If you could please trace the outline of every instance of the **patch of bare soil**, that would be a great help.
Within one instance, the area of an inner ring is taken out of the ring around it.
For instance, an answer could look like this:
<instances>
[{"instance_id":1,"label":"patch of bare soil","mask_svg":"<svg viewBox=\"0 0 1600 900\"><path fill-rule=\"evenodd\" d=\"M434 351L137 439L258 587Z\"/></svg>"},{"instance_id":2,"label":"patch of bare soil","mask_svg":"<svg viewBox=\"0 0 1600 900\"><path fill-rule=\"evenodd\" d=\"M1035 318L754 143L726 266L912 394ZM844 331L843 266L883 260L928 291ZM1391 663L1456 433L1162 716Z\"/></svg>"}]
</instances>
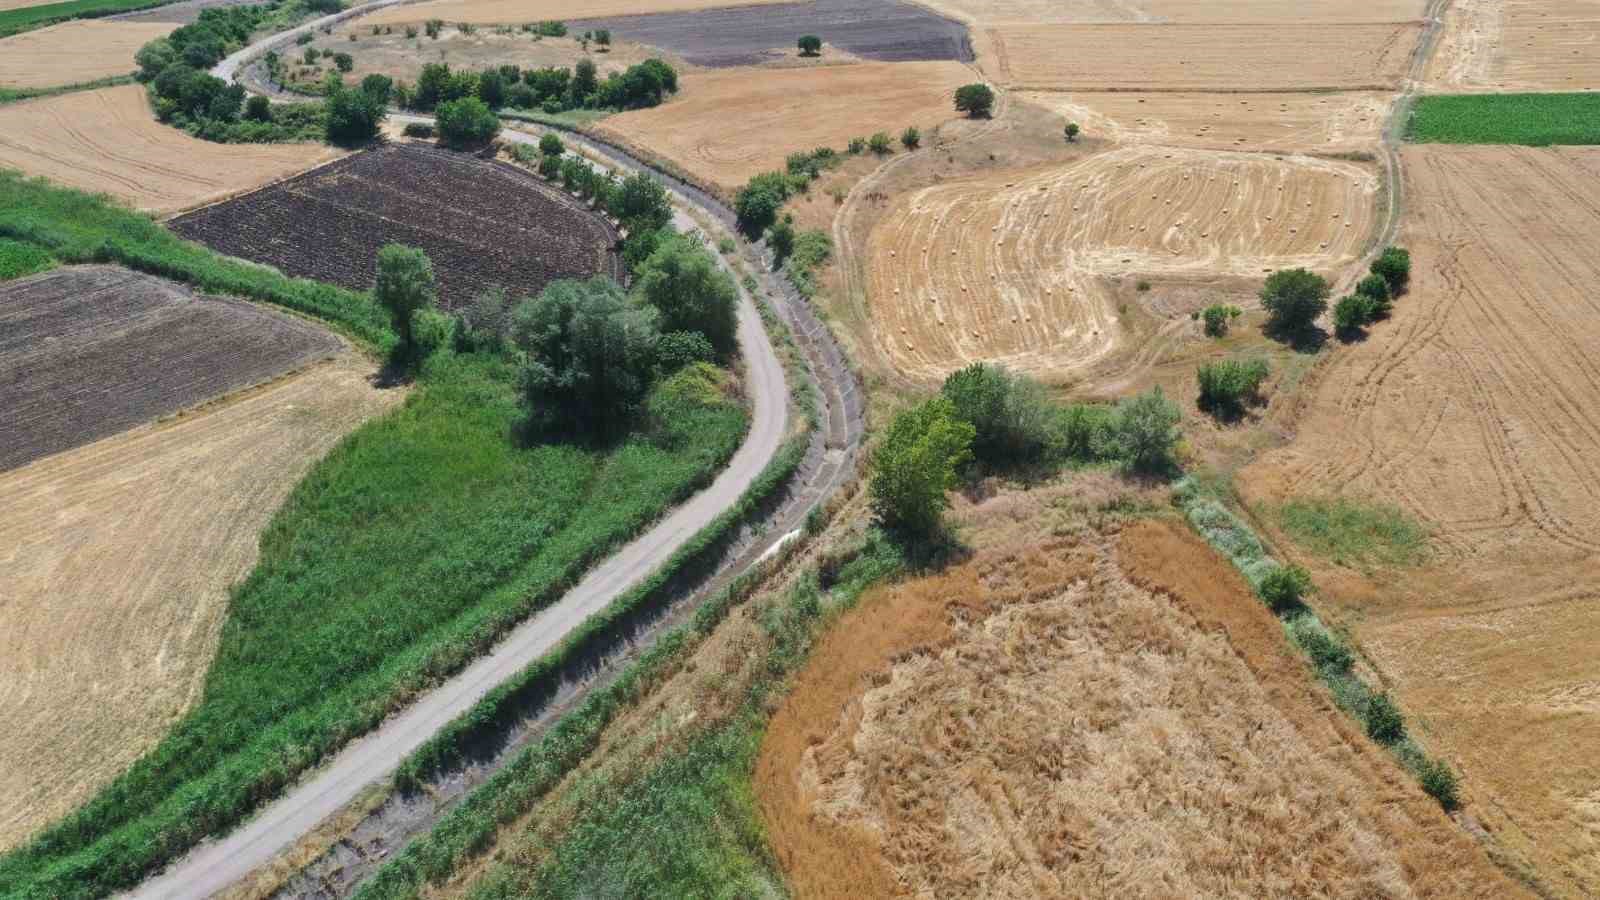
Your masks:
<instances>
[{"instance_id":1,"label":"patch of bare soil","mask_svg":"<svg viewBox=\"0 0 1600 900\"><path fill-rule=\"evenodd\" d=\"M0 722L0 797L0 848L12 846L87 799L156 743L198 696L219 638L230 586L249 571L257 555L257 535L305 472L352 428L399 402L404 392L373 388L374 364L348 353L331 362L159 424L139 428L0 474L0 584L0 620Z\"/></svg>"}]
</instances>

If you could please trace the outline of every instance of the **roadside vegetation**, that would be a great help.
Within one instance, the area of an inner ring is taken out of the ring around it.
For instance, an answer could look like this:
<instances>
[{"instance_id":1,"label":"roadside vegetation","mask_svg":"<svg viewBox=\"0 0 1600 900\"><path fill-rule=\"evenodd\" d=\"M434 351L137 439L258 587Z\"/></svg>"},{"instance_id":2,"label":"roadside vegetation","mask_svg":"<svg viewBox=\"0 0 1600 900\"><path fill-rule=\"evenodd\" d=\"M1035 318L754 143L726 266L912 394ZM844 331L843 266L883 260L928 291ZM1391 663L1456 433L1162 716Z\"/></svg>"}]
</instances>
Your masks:
<instances>
[{"instance_id":1,"label":"roadside vegetation","mask_svg":"<svg viewBox=\"0 0 1600 900\"><path fill-rule=\"evenodd\" d=\"M1278 525L1301 546L1337 564L1365 568L1375 566L1411 566L1427 559L1427 529L1398 507L1343 497L1310 497L1292 499L1271 511Z\"/></svg>"},{"instance_id":2,"label":"roadside vegetation","mask_svg":"<svg viewBox=\"0 0 1600 900\"><path fill-rule=\"evenodd\" d=\"M19 101L116 86L131 83L134 79L129 76L116 76L87 82L55 86L46 88L12 88L0 87L0 105Z\"/></svg>"},{"instance_id":3,"label":"roadside vegetation","mask_svg":"<svg viewBox=\"0 0 1600 900\"><path fill-rule=\"evenodd\" d=\"M1523 93L1420 96L1416 99L1407 125L1406 140L1417 143L1512 144L1535 146L1600 144L1600 94L1586 93Z\"/></svg>"}]
</instances>

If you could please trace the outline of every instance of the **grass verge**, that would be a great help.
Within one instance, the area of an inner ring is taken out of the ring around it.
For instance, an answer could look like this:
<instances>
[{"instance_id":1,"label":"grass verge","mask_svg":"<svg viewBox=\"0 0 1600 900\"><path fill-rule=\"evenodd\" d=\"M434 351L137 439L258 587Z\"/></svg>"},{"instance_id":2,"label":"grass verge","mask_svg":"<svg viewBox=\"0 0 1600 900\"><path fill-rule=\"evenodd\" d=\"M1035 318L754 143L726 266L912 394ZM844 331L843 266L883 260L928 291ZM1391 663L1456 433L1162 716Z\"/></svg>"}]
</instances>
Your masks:
<instances>
[{"instance_id":1,"label":"grass verge","mask_svg":"<svg viewBox=\"0 0 1600 900\"><path fill-rule=\"evenodd\" d=\"M131 76L114 76L93 81L41 88L9 88L0 86L0 105L31 99L53 96L62 94L123 85L132 83L136 80Z\"/></svg>"},{"instance_id":2,"label":"grass verge","mask_svg":"<svg viewBox=\"0 0 1600 900\"><path fill-rule=\"evenodd\" d=\"M1406 140L1417 143L1512 144L1535 146L1600 144L1600 93L1513 93L1509 94L1436 95L1417 97L1407 127Z\"/></svg>"},{"instance_id":3,"label":"grass verge","mask_svg":"<svg viewBox=\"0 0 1600 900\"><path fill-rule=\"evenodd\" d=\"M100 17L165 5L176 0L68 0L63 2L29 6L0 12L0 38L72 19Z\"/></svg>"},{"instance_id":4,"label":"grass verge","mask_svg":"<svg viewBox=\"0 0 1600 900\"><path fill-rule=\"evenodd\" d=\"M1422 562L1427 556L1428 531L1398 507L1337 497L1296 498L1272 510L1281 528L1301 546L1340 565L1371 566L1410 566Z\"/></svg>"}]
</instances>

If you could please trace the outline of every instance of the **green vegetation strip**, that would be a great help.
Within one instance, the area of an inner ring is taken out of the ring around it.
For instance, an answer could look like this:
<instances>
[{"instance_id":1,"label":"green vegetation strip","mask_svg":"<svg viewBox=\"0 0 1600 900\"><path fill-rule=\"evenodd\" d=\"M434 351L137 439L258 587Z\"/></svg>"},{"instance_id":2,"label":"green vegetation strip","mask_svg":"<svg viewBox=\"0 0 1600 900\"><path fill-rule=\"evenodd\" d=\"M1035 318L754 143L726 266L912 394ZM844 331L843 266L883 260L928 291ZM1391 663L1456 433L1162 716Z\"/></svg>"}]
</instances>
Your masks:
<instances>
[{"instance_id":1,"label":"green vegetation strip","mask_svg":"<svg viewBox=\"0 0 1600 900\"><path fill-rule=\"evenodd\" d=\"M176 0L70 0L63 2L24 7L0 12L0 37L6 36L73 19L99 17L151 8L168 4Z\"/></svg>"},{"instance_id":2,"label":"green vegetation strip","mask_svg":"<svg viewBox=\"0 0 1600 900\"><path fill-rule=\"evenodd\" d=\"M1279 525L1301 545L1338 564L1363 566L1372 565L1409 566L1426 559L1428 532L1398 507L1343 498L1318 498L1293 499L1275 510Z\"/></svg>"},{"instance_id":3,"label":"green vegetation strip","mask_svg":"<svg viewBox=\"0 0 1600 900\"><path fill-rule=\"evenodd\" d=\"M1422 96L1415 101L1407 129L1406 140L1417 143L1510 144L1535 146L1600 144L1600 93L1531 93Z\"/></svg>"},{"instance_id":4,"label":"green vegetation strip","mask_svg":"<svg viewBox=\"0 0 1600 900\"><path fill-rule=\"evenodd\" d=\"M133 83L135 79L131 76L114 76L93 81L41 88L7 88L0 85L0 105L6 104L23 100L54 96L62 94L117 86Z\"/></svg>"},{"instance_id":5,"label":"green vegetation strip","mask_svg":"<svg viewBox=\"0 0 1600 900\"><path fill-rule=\"evenodd\" d=\"M38 273L51 268L56 264L49 254L37 247L6 239L0 239L0 281L12 279Z\"/></svg>"},{"instance_id":6,"label":"green vegetation strip","mask_svg":"<svg viewBox=\"0 0 1600 900\"><path fill-rule=\"evenodd\" d=\"M1364 726L1368 736L1393 752L1404 768L1448 811L1458 804L1457 778L1445 762L1428 756L1406 731L1402 714L1388 694L1377 692L1352 670L1356 656L1340 636L1326 627L1313 611L1298 601L1303 585L1285 591L1285 583L1305 584L1303 571L1283 566L1271 557L1255 533L1222 503L1223 490L1190 475L1174 487L1175 500L1191 524L1210 545L1229 558L1266 602L1277 611L1292 643L1306 654L1320 679L1328 686L1337 704Z\"/></svg>"}]
</instances>

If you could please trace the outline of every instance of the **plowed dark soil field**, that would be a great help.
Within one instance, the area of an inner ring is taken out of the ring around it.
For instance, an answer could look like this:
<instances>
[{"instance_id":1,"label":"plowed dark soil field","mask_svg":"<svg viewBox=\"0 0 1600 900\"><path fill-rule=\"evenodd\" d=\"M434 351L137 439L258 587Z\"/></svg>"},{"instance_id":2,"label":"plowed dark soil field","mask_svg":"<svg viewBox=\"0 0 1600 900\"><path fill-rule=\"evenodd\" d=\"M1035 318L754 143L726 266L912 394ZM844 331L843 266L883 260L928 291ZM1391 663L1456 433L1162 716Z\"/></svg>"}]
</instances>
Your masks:
<instances>
[{"instance_id":1,"label":"plowed dark soil field","mask_svg":"<svg viewBox=\"0 0 1600 900\"><path fill-rule=\"evenodd\" d=\"M186 214L168 223L175 232L227 254L271 265L290 275L317 279L360 291L372 287L377 251L391 241L423 248L433 262L442 305L455 307L497 284L516 296L537 293L549 281L607 273L621 277L621 261L614 251L618 234L603 218L566 193L508 165L417 144L395 144L372 149L243 196Z\"/></svg>"},{"instance_id":2,"label":"plowed dark soil field","mask_svg":"<svg viewBox=\"0 0 1600 900\"><path fill-rule=\"evenodd\" d=\"M335 336L312 324L241 301L196 295L160 279L105 265L65 269L9 283L0 288L0 471L91 442L336 353L342 345Z\"/></svg>"},{"instance_id":3,"label":"plowed dark soil field","mask_svg":"<svg viewBox=\"0 0 1600 900\"><path fill-rule=\"evenodd\" d=\"M770 4L710 10L577 20L567 23L574 33L606 27L618 38L659 47L700 66L754 65L781 55L794 56L799 35L816 34L829 46L863 58L884 61L944 60L973 61L973 52L966 26L919 6L897 0L817 0L813 2Z\"/></svg>"}]
</instances>

